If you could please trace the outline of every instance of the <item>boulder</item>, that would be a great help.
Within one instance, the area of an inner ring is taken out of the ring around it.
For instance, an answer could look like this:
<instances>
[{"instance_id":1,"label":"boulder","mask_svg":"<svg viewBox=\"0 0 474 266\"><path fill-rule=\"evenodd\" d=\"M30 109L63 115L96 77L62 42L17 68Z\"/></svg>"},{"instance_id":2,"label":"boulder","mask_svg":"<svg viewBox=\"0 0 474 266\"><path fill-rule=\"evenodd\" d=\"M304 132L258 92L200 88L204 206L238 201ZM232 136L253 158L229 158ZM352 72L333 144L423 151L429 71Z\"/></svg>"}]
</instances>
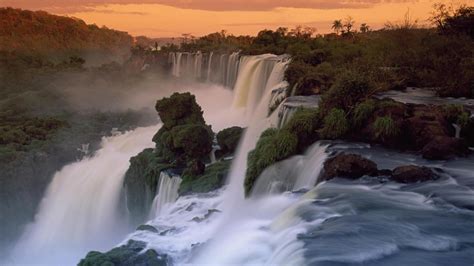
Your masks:
<instances>
[{"instance_id":1,"label":"boulder","mask_svg":"<svg viewBox=\"0 0 474 266\"><path fill-rule=\"evenodd\" d=\"M350 154L340 153L334 157L327 160L324 164L323 172L319 180L322 181L329 180L338 177L350 179L356 179L361 177L365 175L372 176L376 176L378 173L377 165L374 162L356 154Z\"/></svg>"},{"instance_id":2,"label":"boulder","mask_svg":"<svg viewBox=\"0 0 474 266\"><path fill-rule=\"evenodd\" d=\"M428 181L437 179L438 177L431 169L423 166L408 165L406 166L401 166L396 168L392 171L392 175L391 177L394 181L402 183L414 183Z\"/></svg>"},{"instance_id":3,"label":"boulder","mask_svg":"<svg viewBox=\"0 0 474 266\"><path fill-rule=\"evenodd\" d=\"M451 159L457 156L467 156L470 152L468 147L465 141L461 139L458 139L450 137L442 136L438 136L431 140L428 144L424 146L421 152L423 156L423 158L433 160L446 160Z\"/></svg>"}]
</instances>

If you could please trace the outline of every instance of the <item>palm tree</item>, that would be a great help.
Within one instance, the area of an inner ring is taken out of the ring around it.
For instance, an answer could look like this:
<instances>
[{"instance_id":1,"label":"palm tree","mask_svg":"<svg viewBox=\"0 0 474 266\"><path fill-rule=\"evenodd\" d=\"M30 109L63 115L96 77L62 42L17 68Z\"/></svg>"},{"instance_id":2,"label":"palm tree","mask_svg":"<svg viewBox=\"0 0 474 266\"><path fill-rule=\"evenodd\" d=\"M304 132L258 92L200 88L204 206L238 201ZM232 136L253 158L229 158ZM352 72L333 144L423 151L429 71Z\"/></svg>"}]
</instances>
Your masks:
<instances>
[{"instance_id":1,"label":"palm tree","mask_svg":"<svg viewBox=\"0 0 474 266\"><path fill-rule=\"evenodd\" d=\"M333 28L336 33L336 34L340 34L339 33L342 29L343 28L342 21L343 20L335 20L333 23L332 28L332 30Z\"/></svg>"},{"instance_id":2,"label":"palm tree","mask_svg":"<svg viewBox=\"0 0 474 266\"><path fill-rule=\"evenodd\" d=\"M369 27L366 23L362 23L360 26L360 30L362 33L366 33L366 32L370 31L370 25Z\"/></svg>"},{"instance_id":3,"label":"palm tree","mask_svg":"<svg viewBox=\"0 0 474 266\"><path fill-rule=\"evenodd\" d=\"M355 22L351 16L348 16L345 20L343 26L345 33L350 34L353 27L355 23Z\"/></svg>"}]
</instances>

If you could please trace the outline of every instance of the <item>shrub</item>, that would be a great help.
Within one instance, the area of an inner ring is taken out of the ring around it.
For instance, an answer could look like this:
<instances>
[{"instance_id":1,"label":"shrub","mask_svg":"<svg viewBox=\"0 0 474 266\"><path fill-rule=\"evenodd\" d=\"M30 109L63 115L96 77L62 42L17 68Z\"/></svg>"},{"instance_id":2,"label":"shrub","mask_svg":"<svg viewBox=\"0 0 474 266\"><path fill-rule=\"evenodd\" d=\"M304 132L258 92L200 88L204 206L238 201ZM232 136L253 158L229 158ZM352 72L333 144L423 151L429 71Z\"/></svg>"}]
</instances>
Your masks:
<instances>
[{"instance_id":1,"label":"shrub","mask_svg":"<svg viewBox=\"0 0 474 266\"><path fill-rule=\"evenodd\" d=\"M328 139L335 139L343 137L347 133L349 129L349 123L343 110L335 108L334 107L324 119L324 125L320 132L320 137Z\"/></svg>"},{"instance_id":2,"label":"shrub","mask_svg":"<svg viewBox=\"0 0 474 266\"><path fill-rule=\"evenodd\" d=\"M354 111L353 118L353 125L357 127L361 127L370 117L376 109L376 104L375 100L371 99L369 99L357 105Z\"/></svg>"},{"instance_id":3,"label":"shrub","mask_svg":"<svg viewBox=\"0 0 474 266\"><path fill-rule=\"evenodd\" d=\"M191 124L205 124L205 122L202 115L203 113L200 106L196 103L195 96L188 92L186 93L176 93L172 94L169 98L165 98L158 100L155 107L163 123L163 127L167 129L171 129L173 127L178 125Z\"/></svg>"},{"instance_id":4,"label":"shrub","mask_svg":"<svg viewBox=\"0 0 474 266\"><path fill-rule=\"evenodd\" d=\"M384 141L395 137L399 135L400 131L399 127L393 119L389 116L386 116L382 117L378 117L375 121L373 126L375 135L376 138L381 140Z\"/></svg>"},{"instance_id":5,"label":"shrub","mask_svg":"<svg viewBox=\"0 0 474 266\"><path fill-rule=\"evenodd\" d=\"M310 144L317 140L318 136L316 129L317 130L321 124L321 120L318 109L304 108L299 108L293 115L289 121L284 125L282 129L288 131L297 136L298 140L298 150L301 151L305 148Z\"/></svg>"},{"instance_id":6,"label":"shrub","mask_svg":"<svg viewBox=\"0 0 474 266\"><path fill-rule=\"evenodd\" d=\"M278 161L285 159L297 153L298 139L296 135L286 130L280 130L270 129L263 132L255 148L248 156L248 164L244 186L246 195L249 195L255 182L264 169Z\"/></svg>"},{"instance_id":7,"label":"shrub","mask_svg":"<svg viewBox=\"0 0 474 266\"><path fill-rule=\"evenodd\" d=\"M170 148L177 154L184 153L188 160L196 159L200 159L210 153L212 149L213 134L209 127L205 125L197 124L191 124L187 125L184 125L173 127L170 133L173 141L173 146Z\"/></svg>"},{"instance_id":8,"label":"shrub","mask_svg":"<svg viewBox=\"0 0 474 266\"><path fill-rule=\"evenodd\" d=\"M458 122L458 118L465 112L463 105L455 104L446 104L448 105L444 105L442 110L443 112L444 117L451 123L456 123Z\"/></svg>"},{"instance_id":9,"label":"shrub","mask_svg":"<svg viewBox=\"0 0 474 266\"><path fill-rule=\"evenodd\" d=\"M227 128L219 132L216 136L217 141L221 149L224 154L229 153L233 153L236 149L239 143L241 137L243 133L243 128L235 126L236 127L233 127Z\"/></svg>"},{"instance_id":10,"label":"shrub","mask_svg":"<svg viewBox=\"0 0 474 266\"><path fill-rule=\"evenodd\" d=\"M362 100L368 98L374 91L373 85L365 75L350 71L341 75L335 82L327 92L323 94L321 105L323 111L326 112L334 108L338 108L343 110L346 112L350 111L357 104Z\"/></svg>"}]
</instances>

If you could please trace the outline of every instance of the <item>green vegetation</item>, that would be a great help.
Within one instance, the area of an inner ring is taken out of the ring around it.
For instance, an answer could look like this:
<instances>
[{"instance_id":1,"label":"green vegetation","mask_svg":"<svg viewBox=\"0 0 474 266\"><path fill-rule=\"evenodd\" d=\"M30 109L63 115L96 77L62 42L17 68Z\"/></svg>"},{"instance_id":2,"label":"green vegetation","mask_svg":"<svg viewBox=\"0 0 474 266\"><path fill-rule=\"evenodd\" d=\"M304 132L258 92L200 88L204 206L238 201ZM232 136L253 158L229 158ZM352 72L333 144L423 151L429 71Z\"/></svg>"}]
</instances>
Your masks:
<instances>
[{"instance_id":1,"label":"green vegetation","mask_svg":"<svg viewBox=\"0 0 474 266\"><path fill-rule=\"evenodd\" d=\"M298 151L302 152L312 143L318 138L317 130L320 126L322 121L318 109L303 108L299 108L293 115L289 121L285 124L282 130L288 131L296 136L298 140Z\"/></svg>"},{"instance_id":2,"label":"green vegetation","mask_svg":"<svg viewBox=\"0 0 474 266\"><path fill-rule=\"evenodd\" d=\"M296 135L284 130L269 129L264 131L257 143L255 150L249 153L248 158L248 164L244 186L245 188L246 195L249 195L254 184L258 177L264 169L278 161L288 158L292 155L296 154L297 150L298 140Z\"/></svg>"},{"instance_id":3,"label":"green vegetation","mask_svg":"<svg viewBox=\"0 0 474 266\"><path fill-rule=\"evenodd\" d=\"M353 126L357 128L362 126L372 115L377 108L376 101L372 99L370 99L360 103L355 107L352 122L353 120Z\"/></svg>"},{"instance_id":4,"label":"green vegetation","mask_svg":"<svg viewBox=\"0 0 474 266\"><path fill-rule=\"evenodd\" d=\"M114 57L118 59L122 59L129 54L133 41L132 37L126 33L94 25L87 25L84 21L74 18L53 15L42 11L32 11L9 8L0 8L0 46L2 51L14 52L18 54L39 56L38 55L46 56L59 60L75 55L97 57L103 59ZM75 60L76 64L82 62Z\"/></svg>"},{"instance_id":5,"label":"green vegetation","mask_svg":"<svg viewBox=\"0 0 474 266\"><path fill-rule=\"evenodd\" d=\"M383 117L378 117L375 121L373 126L374 128L376 138L384 141L398 136L400 134L400 130L398 125L396 123L390 116L385 116Z\"/></svg>"},{"instance_id":6,"label":"green vegetation","mask_svg":"<svg viewBox=\"0 0 474 266\"><path fill-rule=\"evenodd\" d=\"M196 103L195 96L188 93L175 93L168 98L164 98L156 102L156 109L163 123L163 127L158 131L152 140L156 143L157 155L178 167L185 167L190 162L194 160L201 160L211 152L212 148L213 133L209 126L206 125L203 117L201 107Z\"/></svg>"},{"instance_id":7,"label":"green vegetation","mask_svg":"<svg viewBox=\"0 0 474 266\"><path fill-rule=\"evenodd\" d=\"M202 175L198 176L188 175L183 175L182 177L183 181L180 185L179 192L180 195L185 195L193 193L206 193L217 189L221 187L225 184L226 177L231 165L231 161L219 161L207 167Z\"/></svg>"},{"instance_id":8,"label":"green vegetation","mask_svg":"<svg viewBox=\"0 0 474 266\"><path fill-rule=\"evenodd\" d=\"M136 265L159 266L164 266L168 265L168 259L166 255L160 255L152 249L145 250L146 248L146 243L132 240L129 240L127 244L113 249L107 252L103 253L96 251L92 251L87 254L86 257L79 262L78 266L103 266L108 265L119 266Z\"/></svg>"},{"instance_id":9,"label":"green vegetation","mask_svg":"<svg viewBox=\"0 0 474 266\"><path fill-rule=\"evenodd\" d=\"M227 128L219 132L216 136L217 142L219 145L221 149L221 153L225 155L234 153L239 143L239 142L244 130L243 128L234 126L236 127L233 127Z\"/></svg>"},{"instance_id":10,"label":"green vegetation","mask_svg":"<svg viewBox=\"0 0 474 266\"><path fill-rule=\"evenodd\" d=\"M348 120L347 120L345 112L342 109L334 108L324 117L324 127L320 130L320 134L322 138L331 139L336 139L344 137L349 130L350 129Z\"/></svg>"}]
</instances>

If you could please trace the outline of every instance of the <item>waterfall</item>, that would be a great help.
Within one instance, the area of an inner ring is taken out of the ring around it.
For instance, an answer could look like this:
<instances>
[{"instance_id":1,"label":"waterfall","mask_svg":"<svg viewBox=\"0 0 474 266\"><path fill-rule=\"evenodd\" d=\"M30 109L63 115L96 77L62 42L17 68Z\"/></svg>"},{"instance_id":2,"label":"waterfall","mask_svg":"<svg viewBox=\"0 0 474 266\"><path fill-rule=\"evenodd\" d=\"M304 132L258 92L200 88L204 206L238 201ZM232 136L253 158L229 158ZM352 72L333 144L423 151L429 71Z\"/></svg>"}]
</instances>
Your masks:
<instances>
[{"instance_id":1,"label":"waterfall","mask_svg":"<svg viewBox=\"0 0 474 266\"><path fill-rule=\"evenodd\" d=\"M272 121L271 117L267 117L269 104L273 89L287 85L287 81L283 81L284 77L284 72L289 62L286 57L280 57L275 55L267 54L258 56L248 56L241 59L237 81L234 90L234 107L245 107L249 120L249 124L240 144L233 161L230 173L228 177L229 186L225 197L227 202L232 205L244 199L244 192L243 187L247 163L247 158L248 154L255 146L258 139L263 131L272 126Z\"/></svg>"},{"instance_id":2,"label":"waterfall","mask_svg":"<svg viewBox=\"0 0 474 266\"><path fill-rule=\"evenodd\" d=\"M152 208L150 214L151 218L158 216L161 212L168 204L173 203L178 199L178 190L182 180L179 176L175 175L171 176L165 171L161 171L158 182L158 191L153 201Z\"/></svg>"},{"instance_id":3,"label":"waterfall","mask_svg":"<svg viewBox=\"0 0 474 266\"><path fill-rule=\"evenodd\" d=\"M252 192L252 197L261 197L270 194L281 193L287 191L295 191L303 189L310 189L315 186L316 183L323 166L324 161L327 159L328 155L326 152L328 146L317 143L310 146L304 155L297 155L273 165L264 170L257 180Z\"/></svg>"},{"instance_id":4,"label":"waterfall","mask_svg":"<svg viewBox=\"0 0 474 266\"><path fill-rule=\"evenodd\" d=\"M207 82L210 82L211 80L211 68L212 64L213 52L211 52L210 51L208 60L207 75Z\"/></svg>"},{"instance_id":5,"label":"waterfall","mask_svg":"<svg viewBox=\"0 0 474 266\"><path fill-rule=\"evenodd\" d=\"M194 55L194 77L199 80L200 78L201 80L202 71L201 73L202 61L202 53L199 52Z\"/></svg>"},{"instance_id":6,"label":"waterfall","mask_svg":"<svg viewBox=\"0 0 474 266\"><path fill-rule=\"evenodd\" d=\"M225 81L224 85L227 87L233 87L235 83L238 74L239 56L239 52L233 52L229 57L226 72Z\"/></svg>"},{"instance_id":7,"label":"waterfall","mask_svg":"<svg viewBox=\"0 0 474 266\"><path fill-rule=\"evenodd\" d=\"M139 129L123 134L104 138L101 144L101 148L92 156L66 166L55 174L41 203L34 222L25 231L14 250L14 261L19 260L18 263L32 263L66 265L75 264L88 251L108 248L126 234L127 226L123 213L119 208L123 178L129 166L129 159L145 148L153 146L151 139L158 127L137 128Z\"/></svg>"},{"instance_id":8,"label":"waterfall","mask_svg":"<svg viewBox=\"0 0 474 266\"><path fill-rule=\"evenodd\" d=\"M452 126L454 127L455 131L455 138L459 139L460 138L461 128L462 130L461 126L460 126L457 124L453 123Z\"/></svg>"},{"instance_id":9,"label":"waterfall","mask_svg":"<svg viewBox=\"0 0 474 266\"><path fill-rule=\"evenodd\" d=\"M234 89L235 93L233 106L237 108L245 107L250 111L254 110L261 101L265 98L263 94L268 93L269 87L272 88L283 80L285 70L288 63L287 57L268 54L255 56L246 56L241 58L237 80ZM268 110L269 99L266 99L265 104Z\"/></svg>"},{"instance_id":10,"label":"waterfall","mask_svg":"<svg viewBox=\"0 0 474 266\"><path fill-rule=\"evenodd\" d=\"M171 74L175 77L200 81L214 82L228 88L233 88L234 86L239 72L240 56L239 52L235 52L231 54L220 54L217 60L213 60L214 56L214 52L210 52L207 59L203 60L203 54L199 51L195 53L175 52L169 53L168 61L171 65Z\"/></svg>"}]
</instances>

